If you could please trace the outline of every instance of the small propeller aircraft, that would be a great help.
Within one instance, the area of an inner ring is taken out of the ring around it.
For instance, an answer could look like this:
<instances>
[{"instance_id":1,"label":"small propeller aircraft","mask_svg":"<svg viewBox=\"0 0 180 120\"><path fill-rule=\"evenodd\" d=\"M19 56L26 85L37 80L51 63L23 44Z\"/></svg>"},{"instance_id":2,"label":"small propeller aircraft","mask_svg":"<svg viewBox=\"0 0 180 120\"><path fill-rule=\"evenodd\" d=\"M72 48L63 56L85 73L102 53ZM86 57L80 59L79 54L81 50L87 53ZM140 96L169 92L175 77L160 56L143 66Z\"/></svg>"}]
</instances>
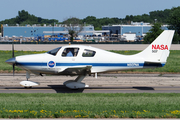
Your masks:
<instances>
[{"instance_id":1,"label":"small propeller aircraft","mask_svg":"<svg viewBox=\"0 0 180 120\"><path fill-rule=\"evenodd\" d=\"M14 67L15 65L20 68L27 71L26 74L27 81L23 81L19 83L25 87L31 87L39 84L32 81L28 81L30 77L30 73L33 73L37 75L47 74L58 75L79 75L75 80L71 80L64 82L65 86L71 89L75 89L87 87L84 83L80 82L88 75L101 72L117 71L147 68L151 68L162 67L165 65L168 55L169 57L169 52L172 40L174 34L174 30L164 30L146 49L141 52L134 55L123 55L114 53L96 48L90 46L72 45L65 46L54 49L46 53L29 55L25 55L14 57L14 51L13 54L13 58L7 60L6 63L13 65L13 75L14 73ZM14 50L14 46L12 49Z\"/></svg>"}]
</instances>

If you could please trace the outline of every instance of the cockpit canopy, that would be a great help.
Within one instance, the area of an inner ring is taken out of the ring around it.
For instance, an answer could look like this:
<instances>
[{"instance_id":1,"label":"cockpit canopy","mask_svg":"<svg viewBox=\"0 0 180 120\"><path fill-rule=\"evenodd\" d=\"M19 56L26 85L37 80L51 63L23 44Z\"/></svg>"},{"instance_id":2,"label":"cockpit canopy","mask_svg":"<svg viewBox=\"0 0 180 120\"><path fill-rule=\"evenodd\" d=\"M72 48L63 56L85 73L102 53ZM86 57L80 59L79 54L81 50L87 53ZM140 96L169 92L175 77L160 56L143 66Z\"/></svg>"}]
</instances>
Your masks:
<instances>
[{"instance_id":1,"label":"cockpit canopy","mask_svg":"<svg viewBox=\"0 0 180 120\"><path fill-rule=\"evenodd\" d=\"M64 49L61 54L62 57L76 57L78 55L80 48L78 47L68 47L64 48ZM82 57L94 57L96 53L96 51L88 49L83 49L82 48L83 52L81 56ZM52 55L55 56L56 56L58 52L62 47L57 47L59 48L56 48L47 52L47 53Z\"/></svg>"},{"instance_id":2,"label":"cockpit canopy","mask_svg":"<svg viewBox=\"0 0 180 120\"><path fill-rule=\"evenodd\" d=\"M47 52L49 54L56 56L57 52L61 49L61 47L57 47L59 48L56 48Z\"/></svg>"}]
</instances>

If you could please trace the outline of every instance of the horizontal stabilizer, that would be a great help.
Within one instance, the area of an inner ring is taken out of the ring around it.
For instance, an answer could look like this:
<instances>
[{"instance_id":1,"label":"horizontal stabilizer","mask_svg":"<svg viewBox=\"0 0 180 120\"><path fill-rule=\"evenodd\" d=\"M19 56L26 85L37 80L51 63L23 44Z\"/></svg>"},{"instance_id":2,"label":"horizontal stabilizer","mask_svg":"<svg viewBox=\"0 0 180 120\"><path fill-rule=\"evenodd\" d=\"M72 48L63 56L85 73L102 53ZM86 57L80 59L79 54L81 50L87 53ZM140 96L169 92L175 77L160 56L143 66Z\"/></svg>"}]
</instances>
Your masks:
<instances>
[{"instance_id":1,"label":"horizontal stabilizer","mask_svg":"<svg viewBox=\"0 0 180 120\"><path fill-rule=\"evenodd\" d=\"M148 64L155 63L162 63L159 61L146 61L143 63L150 63Z\"/></svg>"}]
</instances>

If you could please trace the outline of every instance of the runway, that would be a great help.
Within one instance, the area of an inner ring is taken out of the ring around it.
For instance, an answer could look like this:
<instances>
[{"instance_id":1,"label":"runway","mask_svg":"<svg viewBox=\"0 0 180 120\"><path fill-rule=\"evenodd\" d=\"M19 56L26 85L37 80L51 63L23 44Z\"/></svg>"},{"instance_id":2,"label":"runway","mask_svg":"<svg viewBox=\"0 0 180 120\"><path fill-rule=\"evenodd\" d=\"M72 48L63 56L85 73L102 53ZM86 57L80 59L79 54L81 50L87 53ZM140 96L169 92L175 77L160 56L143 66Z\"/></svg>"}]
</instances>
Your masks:
<instances>
[{"instance_id":1,"label":"runway","mask_svg":"<svg viewBox=\"0 0 180 120\"><path fill-rule=\"evenodd\" d=\"M20 83L18 82L25 80L25 74L16 74L13 78L12 74L8 73L10 74L0 74L0 93L180 93L180 75L178 74L163 74L165 75L157 74L99 74L97 79L92 76L88 76L81 82L83 82L89 85L89 87L82 89L72 90L67 88L62 84L67 80L72 80L76 78L77 77L57 76L43 76L45 77L36 76L32 75L30 80L35 81L40 83L40 86L30 88L24 88L18 84Z\"/></svg>"}]
</instances>

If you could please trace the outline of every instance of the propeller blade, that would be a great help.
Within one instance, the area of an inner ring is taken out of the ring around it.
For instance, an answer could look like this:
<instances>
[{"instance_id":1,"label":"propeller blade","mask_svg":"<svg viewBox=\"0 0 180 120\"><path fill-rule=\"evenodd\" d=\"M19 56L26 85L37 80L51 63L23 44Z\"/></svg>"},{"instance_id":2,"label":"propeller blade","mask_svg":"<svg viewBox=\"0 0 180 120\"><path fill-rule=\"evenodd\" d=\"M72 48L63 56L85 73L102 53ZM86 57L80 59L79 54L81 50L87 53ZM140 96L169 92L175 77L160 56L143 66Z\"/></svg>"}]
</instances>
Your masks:
<instances>
[{"instance_id":1,"label":"propeller blade","mask_svg":"<svg viewBox=\"0 0 180 120\"><path fill-rule=\"evenodd\" d=\"M14 42L12 42L12 58L14 58ZM15 63L13 63L13 75L14 77L15 67Z\"/></svg>"},{"instance_id":2,"label":"propeller blade","mask_svg":"<svg viewBox=\"0 0 180 120\"><path fill-rule=\"evenodd\" d=\"M13 64L13 75L14 77L15 68L15 64Z\"/></svg>"},{"instance_id":3,"label":"propeller blade","mask_svg":"<svg viewBox=\"0 0 180 120\"><path fill-rule=\"evenodd\" d=\"M12 42L12 56L14 59L14 42Z\"/></svg>"}]
</instances>

